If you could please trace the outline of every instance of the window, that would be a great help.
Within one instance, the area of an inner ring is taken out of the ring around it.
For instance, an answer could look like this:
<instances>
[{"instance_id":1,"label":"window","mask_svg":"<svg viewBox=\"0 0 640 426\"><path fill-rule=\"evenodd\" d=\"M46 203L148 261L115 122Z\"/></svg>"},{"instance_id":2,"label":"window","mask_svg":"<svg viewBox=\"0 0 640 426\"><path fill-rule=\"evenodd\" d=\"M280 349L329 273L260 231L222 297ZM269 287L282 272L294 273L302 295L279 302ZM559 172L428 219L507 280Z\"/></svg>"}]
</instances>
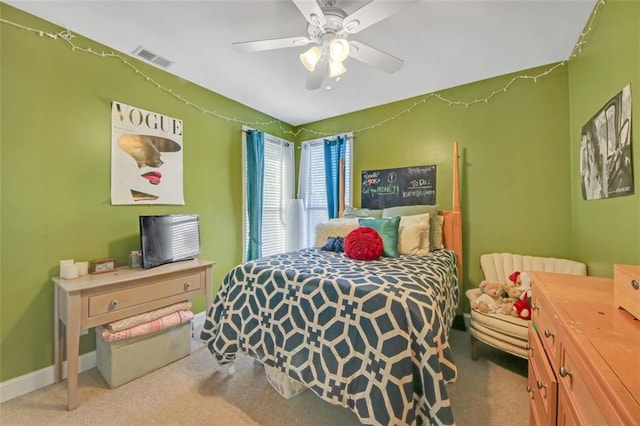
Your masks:
<instances>
[{"instance_id":1,"label":"window","mask_svg":"<svg viewBox=\"0 0 640 426\"><path fill-rule=\"evenodd\" d=\"M303 142L299 174L298 198L303 198L305 207L305 246L309 247L313 245L315 238L315 226L319 223L328 221L328 215L325 177L324 140L333 138L321 138ZM352 144L353 138L352 134L347 134L345 148L345 206L351 206L352 160Z\"/></svg>"},{"instance_id":2,"label":"window","mask_svg":"<svg viewBox=\"0 0 640 426\"><path fill-rule=\"evenodd\" d=\"M293 144L287 141L268 134L264 133L264 168L263 191L262 232L261 246L262 256L265 256L285 252L285 215L288 202L293 197L294 183L294 169ZM243 250L246 257L248 240L248 222L246 192L247 169L245 132L243 130L243 211L245 212Z\"/></svg>"}]
</instances>

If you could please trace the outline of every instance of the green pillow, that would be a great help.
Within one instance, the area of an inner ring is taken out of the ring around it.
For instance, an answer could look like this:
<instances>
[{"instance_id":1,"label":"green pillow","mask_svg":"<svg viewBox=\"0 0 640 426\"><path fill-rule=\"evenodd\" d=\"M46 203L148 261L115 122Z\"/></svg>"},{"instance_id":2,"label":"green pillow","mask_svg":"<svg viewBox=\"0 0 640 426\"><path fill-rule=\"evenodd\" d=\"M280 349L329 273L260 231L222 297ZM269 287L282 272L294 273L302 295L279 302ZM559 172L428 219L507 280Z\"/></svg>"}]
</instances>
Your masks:
<instances>
[{"instance_id":1,"label":"green pillow","mask_svg":"<svg viewBox=\"0 0 640 426\"><path fill-rule=\"evenodd\" d=\"M391 218L371 219L359 219L359 225L370 227L376 230L380 236L383 242L383 256L390 257L400 257L397 249L398 241L398 231L400 220L400 216Z\"/></svg>"},{"instance_id":2,"label":"green pillow","mask_svg":"<svg viewBox=\"0 0 640 426\"><path fill-rule=\"evenodd\" d=\"M385 218L399 216L410 216L420 214L429 213L429 247L437 247L438 245L435 240L435 233L437 226L437 222L438 204L433 205L416 205L392 207L383 209L383 213L382 217Z\"/></svg>"}]
</instances>

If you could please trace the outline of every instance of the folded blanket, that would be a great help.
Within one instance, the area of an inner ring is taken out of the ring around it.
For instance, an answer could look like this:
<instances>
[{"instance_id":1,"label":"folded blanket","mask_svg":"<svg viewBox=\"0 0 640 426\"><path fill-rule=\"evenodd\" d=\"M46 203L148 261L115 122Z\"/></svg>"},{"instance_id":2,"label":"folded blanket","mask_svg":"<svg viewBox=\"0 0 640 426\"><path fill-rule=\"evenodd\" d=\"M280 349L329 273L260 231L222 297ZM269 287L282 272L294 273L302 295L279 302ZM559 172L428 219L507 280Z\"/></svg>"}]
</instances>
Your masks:
<instances>
[{"instance_id":1,"label":"folded blanket","mask_svg":"<svg viewBox=\"0 0 640 426\"><path fill-rule=\"evenodd\" d=\"M152 321L137 325L131 328L115 332L111 332L105 328L101 327L98 327L98 331L104 341L109 343L116 341L155 333L164 329L183 324L193 319L195 315L190 311L186 310L174 312Z\"/></svg>"},{"instance_id":2,"label":"folded blanket","mask_svg":"<svg viewBox=\"0 0 640 426\"><path fill-rule=\"evenodd\" d=\"M190 310L192 306L191 301L186 301L164 307L151 311L130 317L104 325L103 328L104 328L111 332L115 332L131 328L137 325L149 322L167 315L174 312L181 311Z\"/></svg>"}]
</instances>

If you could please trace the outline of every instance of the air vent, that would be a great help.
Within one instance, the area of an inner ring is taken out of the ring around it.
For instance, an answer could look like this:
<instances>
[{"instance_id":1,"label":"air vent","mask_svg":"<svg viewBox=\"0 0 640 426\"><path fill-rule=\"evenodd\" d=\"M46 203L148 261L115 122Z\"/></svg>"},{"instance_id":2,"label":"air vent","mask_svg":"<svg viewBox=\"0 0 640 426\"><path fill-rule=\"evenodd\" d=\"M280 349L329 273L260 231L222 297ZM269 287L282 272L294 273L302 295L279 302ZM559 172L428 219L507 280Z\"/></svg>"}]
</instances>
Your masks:
<instances>
[{"instance_id":1,"label":"air vent","mask_svg":"<svg viewBox=\"0 0 640 426\"><path fill-rule=\"evenodd\" d=\"M167 68L174 63L167 59L157 55L141 46L137 47L132 54L137 57L157 65L163 68Z\"/></svg>"}]
</instances>

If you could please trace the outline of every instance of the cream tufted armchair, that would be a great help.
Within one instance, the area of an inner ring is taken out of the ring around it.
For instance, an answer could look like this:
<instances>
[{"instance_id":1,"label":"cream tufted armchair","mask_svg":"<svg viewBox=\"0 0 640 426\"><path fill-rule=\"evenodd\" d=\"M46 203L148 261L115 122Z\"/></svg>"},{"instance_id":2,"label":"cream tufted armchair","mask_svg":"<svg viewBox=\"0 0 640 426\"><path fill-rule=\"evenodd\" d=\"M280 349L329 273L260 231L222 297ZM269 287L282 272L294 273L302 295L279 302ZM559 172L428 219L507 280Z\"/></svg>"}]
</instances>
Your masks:
<instances>
[{"instance_id":1,"label":"cream tufted armchair","mask_svg":"<svg viewBox=\"0 0 640 426\"><path fill-rule=\"evenodd\" d=\"M472 351L472 359L476 360L478 356L477 342L479 341L522 358L527 358L527 345L529 321L511 316L499 314L489 314L471 309L470 324ZM537 257L507 253L482 254L480 261L485 280L499 281L505 284L509 282L509 275L516 271L524 272L533 271L553 272L577 275L587 275L587 269L585 264L577 261L547 257ZM481 295L479 288L466 290L466 294L470 304Z\"/></svg>"}]
</instances>

